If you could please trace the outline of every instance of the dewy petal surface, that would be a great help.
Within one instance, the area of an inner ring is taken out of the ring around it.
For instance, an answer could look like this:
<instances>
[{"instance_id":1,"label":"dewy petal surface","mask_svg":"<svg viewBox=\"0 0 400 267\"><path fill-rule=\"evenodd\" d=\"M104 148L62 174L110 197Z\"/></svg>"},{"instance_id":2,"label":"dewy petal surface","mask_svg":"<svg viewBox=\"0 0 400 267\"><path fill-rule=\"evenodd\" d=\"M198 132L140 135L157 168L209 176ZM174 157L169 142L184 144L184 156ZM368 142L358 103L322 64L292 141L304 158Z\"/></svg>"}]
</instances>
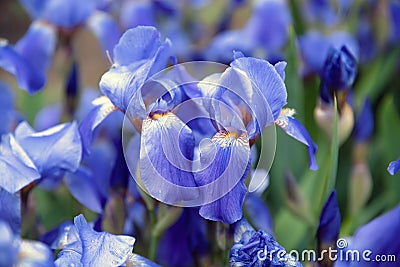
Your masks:
<instances>
[{"instance_id":1,"label":"dewy petal surface","mask_svg":"<svg viewBox=\"0 0 400 267\"><path fill-rule=\"evenodd\" d=\"M135 238L128 236L117 236L104 232L96 232L88 225L82 214L74 218L74 223L77 228L82 244L82 256L81 261L84 266L120 266L127 260L132 251L135 240Z\"/></svg>"}]
</instances>

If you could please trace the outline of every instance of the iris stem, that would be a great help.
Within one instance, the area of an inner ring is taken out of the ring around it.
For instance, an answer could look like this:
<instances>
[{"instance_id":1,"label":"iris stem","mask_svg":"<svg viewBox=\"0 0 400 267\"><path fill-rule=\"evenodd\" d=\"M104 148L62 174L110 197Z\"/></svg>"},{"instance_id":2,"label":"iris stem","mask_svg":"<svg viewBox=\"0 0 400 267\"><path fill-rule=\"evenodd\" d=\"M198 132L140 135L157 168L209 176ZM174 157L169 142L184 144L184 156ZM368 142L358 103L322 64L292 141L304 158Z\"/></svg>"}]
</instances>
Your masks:
<instances>
[{"instance_id":1,"label":"iris stem","mask_svg":"<svg viewBox=\"0 0 400 267\"><path fill-rule=\"evenodd\" d=\"M151 237L150 242L148 258L152 261L155 261L156 253L157 252L158 236L154 231L156 224L156 218L154 210L155 209L151 210L150 211L150 221L152 229Z\"/></svg>"}]
</instances>

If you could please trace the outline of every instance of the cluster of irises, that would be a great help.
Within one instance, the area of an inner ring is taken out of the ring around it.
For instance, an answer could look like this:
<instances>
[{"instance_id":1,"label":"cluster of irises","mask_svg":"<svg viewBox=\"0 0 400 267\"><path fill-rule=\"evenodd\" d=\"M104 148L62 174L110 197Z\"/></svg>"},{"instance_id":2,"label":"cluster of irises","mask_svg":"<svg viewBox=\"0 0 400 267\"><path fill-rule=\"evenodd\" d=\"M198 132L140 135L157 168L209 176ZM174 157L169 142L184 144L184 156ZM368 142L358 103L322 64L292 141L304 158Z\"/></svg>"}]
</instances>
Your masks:
<instances>
[{"instance_id":1,"label":"cluster of irises","mask_svg":"<svg viewBox=\"0 0 400 267\"><path fill-rule=\"evenodd\" d=\"M323 252L329 249L371 251L372 255L393 255L400 261L400 246L395 234L400 228L400 198L392 197L389 205L377 186L373 176L385 169L393 176L400 168L400 158L386 165L373 164L379 171L371 170L368 154L375 133L374 112L384 100L384 115L400 94L384 91L399 69L400 41L400 4L396 2L307 1L295 2L270 0L242 1L229 0L218 3L210 1L56 0L37 1L19 0L33 21L23 37L14 46L5 39L0 40L0 67L16 80L16 86L30 95L40 92L46 85L54 54L61 49L66 53L65 89L63 103L45 107L35 115L34 123L29 123L15 106L14 92L6 82L0 81L1 142L0 147L0 266L304 266L390 266L393 262L369 262L365 259L333 259ZM81 90L79 66L85 61L77 58L75 39L85 26L92 32L110 65L98 82L99 90L90 89ZM275 126L306 147L301 147L278 133L276 157L271 170L262 155L266 147L274 147ZM288 252L292 249L315 249L315 258L300 259ZM361 93L353 89L358 83L369 88ZM350 161L343 173L342 157ZM348 195L346 202L340 203L340 194ZM345 248L337 243L339 237L346 241ZM339 176L350 176L345 183Z\"/></svg>"}]
</instances>

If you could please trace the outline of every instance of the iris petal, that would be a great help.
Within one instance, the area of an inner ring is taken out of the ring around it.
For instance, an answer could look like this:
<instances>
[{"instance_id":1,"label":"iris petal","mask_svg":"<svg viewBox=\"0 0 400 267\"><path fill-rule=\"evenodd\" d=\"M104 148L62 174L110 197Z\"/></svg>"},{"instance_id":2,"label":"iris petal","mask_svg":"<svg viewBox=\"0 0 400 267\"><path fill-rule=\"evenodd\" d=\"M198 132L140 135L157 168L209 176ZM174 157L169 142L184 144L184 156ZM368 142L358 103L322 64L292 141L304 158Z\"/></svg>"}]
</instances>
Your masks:
<instances>
[{"instance_id":1,"label":"iris petal","mask_svg":"<svg viewBox=\"0 0 400 267\"><path fill-rule=\"evenodd\" d=\"M91 210L97 213L102 213L103 210L102 199L98 191L94 180L93 173L84 167L80 167L76 172L72 173L67 173L64 177L64 181L72 195L82 204Z\"/></svg>"},{"instance_id":2,"label":"iris petal","mask_svg":"<svg viewBox=\"0 0 400 267\"><path fill-rule=\"evenodd\" d=\"M141 136L140 161L140 173L141 179L146 189L155 197L161 199L168 199L172 204L184 200L190 200L195 199L197 195L195 190L191 191L187 191L179 187L195 187L196 185L193 176L191 162L193 158L194 148L194 138L191 130L177 117L171 113L156 115L155 119L149 118L143 120ZM175 186L168 186L168 182Z\"/></svg>"},{"instance_id":3,"label":"iris petal","mask_svg":"<svg viewBox=\"0 0 400 267\"><path fill-rule=\"evenodd\" d=\"M286 104L287 94L285 85L281 76L275 67L268 62L264 60L253 58L247 58L243 57L235 60L231 63L231 67L239 69L245 72L250 79L263 94L270 108L272 113L275 121L277 119L281 111L282 107Z\"/></svg>"},{"instance_id":4,"label":"iris petal","mask_svg":"<svg viewBox=\"0 0 400 267\"><path fill-rule=\"evenodd\" d=\"M82 147L77 125L76 122L61 124L41 132L36 132L25 122L21 122L15 130L15 137L19 144L21 145L37 167L42 176L53 175L64 170L75 171L79 166L82 153Z\"/></svg>"},{"instance_id":5,"label":"iris petal","mask_svg":"<svg viewBox=\"0 0 400 267\"><path fill-rule=\"evenodd\" d=\"M330 245L335 243L338 237L340 228L341 217L336 196L336 191L334 190L330 195L328 199L325 204L321 213L320 220L317 233L318 240L320 244L330 244Z\"/></svg>"},{"instance_id":6,"label":"iris petal","mask_svg":"<svg viewBox=\"0 0 400 267\"><path fill-rule=\"evenodd\" d=\"M45 84L45 78L43 73L36 69L32 66L19 54L9 45L3 42L0 42L0 66L10 73L16 76L19 87L27 91L32 94L36 92L42 88Z\"/></svg>"},{"instance_id":7,"label":"iris petal","mask_svg":"<svg viewBox=\"0 0 400 267\"><path fill-rule=\"evenodd\" d=\"M82 214L74 218L74 223L77 228L82 244L82 257L81 261L84 266L121 266L127 259L132 251L135 240L135 238L128 236L117 236L104 232L96 232L88 225Z\"/></svg>"},{"instance_id":8,"label":"iris petal","mask_svg":"<svg viewBox=\"0 0 400 267\"><path fill-rule=\"evenodd\" d=\"M20 194L18 193L13 193L15 194L10 193L5 190L0 188L0 221L2 220L8 223L12 230L15 234L20 234L21 216L21 207Z\"/></svg>"},{"instance_id":9,"label":"iris petal","mask_svg":"<svg viewBox=\"0 0 400 267\"><path fill-rule=\"evenodd\" d=\"M219 184L214 184L207 192L207 196L201 196L206 200L211 197L216 196L223 196L216 200L208 204L202 206L199 212L201 216L207 219L224 222L230 224L238 220L242 217L242 207L245 195L247 191L244 182L249 170L250 162L250 149L247 136L242 136L234 140L220 133L216 134L209 144L200 147L200 163L202 170L195 173L196 183L201 186L210 184L216 181Z\"/></svg>"},{"instance_id":10,"label":"iris petal","mask_svg":"<svg viewBox=\"0 0 400 267\"><path fill-rule=\"evenodd\" d=\"M79 131L82 139L82 143L83 149L86 154L90 154L90 147L92 142L93 136L94 131L109 114L118 109L118 108L114 106L108 98L103 96L98 98L92 102L94 107L85 118L84 118L79 127Z\"/></svg>"},{"instance_id":11,"label":"iris petal","mask_svg":"<svg viewBox=\"0 0 400 267\"><path fill-rule=\"evenodd\" d=\"M309 158L309 168L312 170L317 170L318 166L315 157L318 148L311 138L309 134L303 125L293 117L284 115L280 116L276 122L276 126L277 125L282 129L290 136L294 138L307 146L308 150Z\"/></svg>"},{"instance_id":12,"label":"iris petal","mask_svg":"<svg viewBox=\"0 0 400 267\"><path fill-rule=\"evenodd\" d=\"M393 175L394 175L399 171L400 167L400 158L397 159L397 160L390 163L387 169L390 174Z\"/></svg>"},{"instance_id":13,"label":"iris petal","mask_svg":"<svg viewBox=\"0 0 400 267\"><path fill-rule=\"evenodd\" d=\"M56 33L55 29L51 26L47 24L40 22L33 22L29 28L26 34L16 43L15 47L15 51L21 55L29 64L43 73L47 71L49 67L55 50L56 44Z\"/></svg>"},{"instance_id":14,"label":"iris petal","mask_svg":"<svg viewBox=\"0 0 400 267\"><path fill-rule=\"evenodd\" d=\"M114 46L118 43L119 38L121 34L117 24L112 17L112 16L106 13L98 11L91 16L87 22L87 24L99 41L103 52L109 51L111 58L113 55L113 50Z\"/></svg>"},{"instance_id":15,"label":"iris petal","mask_svg":"<svg viewBox=\"0 0 400 267\"><path fill-rule=\"evenodd\" d=\"M11 193L14 193L18 191L35 180L40 178L40 175L36 167L30 158L22 148L11 134L3 136L2 141L0 147L1 154L0 155L0 186Z\"/></svg>"},{"instance_id":16,"label":"iris petal","mask_svg":"<svg viewBox=\"0 0 400 267\"><path fill-rule=\"evenodd\" d=\"M41 14L40 13L40 18L46 20L55 25L59 27L68 28L72 28L84 23L86 20L95 9L96 5L96 0L86 0L88 1L72 0L67 1L61 0L52 0L47 2Z\"/></svg>"}]
</instances>

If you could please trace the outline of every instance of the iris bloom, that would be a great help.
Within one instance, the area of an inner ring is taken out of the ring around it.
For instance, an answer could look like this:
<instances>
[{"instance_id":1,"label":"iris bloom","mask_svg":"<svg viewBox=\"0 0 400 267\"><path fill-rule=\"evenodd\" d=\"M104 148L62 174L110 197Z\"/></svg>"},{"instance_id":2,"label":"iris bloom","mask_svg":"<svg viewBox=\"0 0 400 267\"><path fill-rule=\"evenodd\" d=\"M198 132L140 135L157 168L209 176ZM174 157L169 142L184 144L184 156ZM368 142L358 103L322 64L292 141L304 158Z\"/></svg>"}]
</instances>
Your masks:
<instances>
[{"instance_id":1,"label":"iris bloom","mask_svg":"<svg viewBox=\"0 0 400 267\"><path fill-rule=\"evenodd\" d=\"M179 80L190 79L184 71L178 67L176 72L172 72L170 83L178 85L160 96L153 95L154 92L146 91L147 87L141 88L152 75L164 67L169 56L170 41L161 41L157 29L150 27L138 27L126 32L114 50L114 65L101 79L100 88L107 97L100 98L98 104L80 126L85 150L89 151L91 133L110 112L118 109L126 112L133 125L141 132L140 160L140 179L148 191L158 199L167 199L172 203L199 198L204 201L199 213L205 218L230 223L237 221L242 217L242 204L247 190L243 183L248 173L251 159L249 146L259 138L264 128L275 123L291 136L307 145L310 158L310 169L317 169L315 158L316 146L305 129L293 116L294 110L284 109L287 95L284 83L284 75L285 62L279 62L274 66L265 60L243 57L242 53L236 53L236 58L225 72L212 75L191 86L179 86ZM174 107L181 103L196 96L205 100L200 104L214 124L215 128L208 131L201 131L201 124L185 124ZM195 189L189 192L185 190L168 188L158 179L154 179L160 175L172 184L187 188L207 185L221 178L225 184L197 197ZM201 171L196 171L190 162L195 157L195 151L199 151L199 163ZM201 137L211 137L210 142L200 144L195 139L195 133L201 133ZM225 109L230 109L234 115L227 119ZM176 156L179 150L183 153L185 160ZM229 89L235 88L233 94ZM170 159L176 160L171 164Z\"/></svg>"},{"instance_id":2,"label":"iris bloom","mask_svg":"<svg viewBox=\"0 0 400 267\"><path fill-rule=\"evenodd\" d=\"M98 39L103 51L111 51L120 36L119 30L116 24L110 15L96 9L97 5L97 1L93 0L85 1L74 0L70 1L56 0L34 1L21 0L20 2L25 8L33 19L33 21L25 35L14 45L8 44L7 40L0 40L0 67L12 74L16 77L19 87L33 94L37 92L45 86L46 82L46 74L49 67L56 48L57 38L57 33L61 33L67 43L69 42L70 36L78 27L86 24Z\"/></svg>"},{"instance_id":3,"label":"iris bloom","mask_svg":"<svg viewBox=\"0 0 400 267\"><path fill-rule=\"evenodd\" d=\"M286 253L285 249L276 241L272 235L263 231L257 231L244 219L242 219L234 224L234 244L230 251L230 264L235 267L244 266L260 267L263 266L288 266L299 267L303 265L290 255Z\"/></svg>"},{"instance_id":4,"label":"iris bloom","mask_svg":"<svg viewBox=\"0 0 400 267\"><path fill-rule=\"evenodd\" d=\"M131 266L156 267L158 265L138 255L132 253L135 238L128 236L118 235L118 236L110 234L106 232L96 232L86 221L82 214L75 217L73 226L64 228L65 232L61 232L61 236L68 237L67 242L61 243L62 248L55 263L56 266L68 266L72 264L76 266Z\"/></svg>"},{"instance_id":5,"label":"iris bloom","mask_svg":"<svg viewBox=\"0 0 400 267\"><path fill-rule=\"evenodd\" d=\"M3 168L0 168L1 175L0 182L0 186L11 193L15 193L32 182L41 178L62 176L65 170L74 171L79 167L82 153L82 145L76 122L61 124L41 132L36 132L25 122L21 122L17 127L14 134L3 135L0 147L0 164Z\"/></svg>"}]
</instances>

